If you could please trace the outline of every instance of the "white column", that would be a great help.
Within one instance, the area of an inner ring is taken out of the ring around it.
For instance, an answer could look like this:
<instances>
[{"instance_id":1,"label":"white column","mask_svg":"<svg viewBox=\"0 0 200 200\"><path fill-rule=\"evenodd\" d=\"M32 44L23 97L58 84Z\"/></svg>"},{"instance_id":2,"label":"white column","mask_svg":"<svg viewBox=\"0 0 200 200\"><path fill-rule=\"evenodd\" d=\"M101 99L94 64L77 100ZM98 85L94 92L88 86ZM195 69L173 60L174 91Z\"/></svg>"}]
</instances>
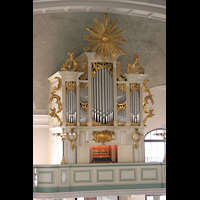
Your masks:
<instances>
[{"instance_id":1,"label":"white column","mask_svg":"<svg viewBox=\"0 0 200 200\"><path fill-rule=\"evenodd\" d=\"M82 131L80 131L80 138L79 142L80 146L85 146L86 142L86 133Z\"/></svg>"},{"instance_id":2,"label":"white column","mask_svg":"<svg viewBox=\"0 0 200 200\"><path fill-rule=\"evenodd\" d=\"M114 102L114 126L117 126L117 89L116 74L116 61L117 63L116 59L113 63L113 84L114 94L113 98Z\"/></svg>"},{"instance_id":3,"label":"white column","mask_svg":"<svg viewBox=\"0 0 200 200\"><path fill-rule=\"evenodd\" d=\"M130 84L127 80L126 87L126 114L127 122L127 126L130 126Z\"/></svg>"},{"instance_id":4,"label":"white column","mask_svg":"<svg viewBox=\"0 0 200 200\"><path fill-rule=\"evenodd\" d=\"M62 112L61 110L62 114L62 119L61 119L63 124L61 125L66 125L66 101L65 96L66 98L65 91L65 79L64 81L62 77L62 89L61 87L62 91L62 95L61 99L62 105Z\"/></svg>"},{"instance_id":5,"label":"white column","mask_svg":"<svg viewBox=\"0 0 200 200\"><path fill-rule=\"evenodd\" d=\"M76 114L77 122L77 126L81 125L80 124L80 96L79 85L79 81L77 77L77 82L76 87L77 85L76 89L76 93L77 103L77 107L76 105L77 109L77 116Z\"/></svg>"},{"instance_id":6,"label":"white column","mask_svg":"<svg viewBox=\"0 0 200 200\"><path fill-rule=\"evenodd\" d=\"M91 67L92 64L90 59L88 57L88 103L89 119L89 126L92 126L92 86L91 73L91 69L92 65Z\"/></svg>"}]
</instances>

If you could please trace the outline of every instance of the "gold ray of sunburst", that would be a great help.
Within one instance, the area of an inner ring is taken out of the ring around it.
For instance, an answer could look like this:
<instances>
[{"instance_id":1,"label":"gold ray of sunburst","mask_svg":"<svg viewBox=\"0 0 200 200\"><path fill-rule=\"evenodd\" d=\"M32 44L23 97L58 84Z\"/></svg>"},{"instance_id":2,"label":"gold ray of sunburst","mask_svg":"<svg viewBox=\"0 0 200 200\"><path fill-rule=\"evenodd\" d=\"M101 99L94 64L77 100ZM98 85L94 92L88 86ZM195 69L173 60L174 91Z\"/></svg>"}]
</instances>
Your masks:
<instances>
[{"instance_id":1,"label":"gold ray of sunburst","mask_svg":"<svg viewBox=\"0 0 200 200\"><path fill-rule=\"evenodd\" d=\"M126 39L122 39L121 33L123 33L125 29L122 29L118 31L118 27L115 27L118 21L119 20L115 20L113 24L109 19L109 23L108 21L108 14L106 13L105 12L104 17L105 24L103 24L103 20L98 21L96 18L93 19L95 23L92 28L88 26L87 25L86 29L91 32L88 34L91 36L83 36L84 39L87 40L90 45L82 49L86 52L86 51L92 49L92 53L96 51L95 58L96 59L98 54L104 57L104 61L108 60L107 59L107 56L111 55L113 59L117 59L115 55L119 53L120 51L123 55L127 53L118 46L123 46L123 42L127 42L127 40Z\"/></svg>"}]
</instances>

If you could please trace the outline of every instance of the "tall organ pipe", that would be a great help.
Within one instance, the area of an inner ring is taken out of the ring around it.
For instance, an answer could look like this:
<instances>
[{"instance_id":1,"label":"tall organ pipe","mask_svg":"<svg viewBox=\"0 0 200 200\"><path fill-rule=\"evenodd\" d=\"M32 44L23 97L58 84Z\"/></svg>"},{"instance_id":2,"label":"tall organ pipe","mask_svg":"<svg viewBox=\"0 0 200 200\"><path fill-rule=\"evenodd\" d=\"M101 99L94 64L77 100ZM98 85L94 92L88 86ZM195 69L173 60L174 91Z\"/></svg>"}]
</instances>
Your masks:
<instances>
[{"instance_id":1,"label":"tall organ pipe","mask_svg":"<svg viewBox=\"0 0 200 200\"><path fill-rule=\"evenodd\" d=\"M96 96L97 98L96 94L97 90L96 92L96 74L94 77L94 88L93 86L94 90L94 95L93 93L94 97L93 95L94 101L94 118L96 122Z\"/></svg>"},{"instance_id":2,"label":"tall organ pipe","mask_svg":"<svg viewBox=\"0 0 200 200\"><path fill-rule=\"evenodd\" d=\"M102 109L102 119L103 117L102 123L105 124L105 99L104 95L105 97L104 93L105 85L104 86L105 81L104 72L104 68L102 68L102 90L103 88L102 95L102 104L103 102Z\"/></svg>"},{"instance_id":3,"label":"tall organ pipe","mask_svg":"<svg viewBox=\"0 0 200 200\"><path fill-rule=\"evenodd\" d=\"M110 86L109 88L110 78L109 73L107 70L108 78L108 86L107 84L108 90L108 100L107 98L108 110L107 108L108 113L107 122L110 122L110 115L109 111L110 105L109 106L110 100Z\"/></svg>"},{"instance_id":4,"label":"tall organ pipe","mask_svg":"<svg viewBox=\"0 0 200 200\"><path fill-rule=\"evenodd\" d=\"M105 70L105 123L107 123L107 118L108 110L107 112L108 108L107 102L108 98L108 81L107 70Z\"/></svg>"},{"instance_id":5,"label":"tall organ pipe","mask_svg":"<svg viewBox=\"0 0 200 200\"><path fill-rule=\"evenodd\" d=\"M102 81L102 78L101 73L102 69L98 71L99 77L99 85L100 99L99 97L100 102L99 105L100 103L99 108L99 122L102 122L102 83L101 85Z\"/></svg>"}]
</instances>

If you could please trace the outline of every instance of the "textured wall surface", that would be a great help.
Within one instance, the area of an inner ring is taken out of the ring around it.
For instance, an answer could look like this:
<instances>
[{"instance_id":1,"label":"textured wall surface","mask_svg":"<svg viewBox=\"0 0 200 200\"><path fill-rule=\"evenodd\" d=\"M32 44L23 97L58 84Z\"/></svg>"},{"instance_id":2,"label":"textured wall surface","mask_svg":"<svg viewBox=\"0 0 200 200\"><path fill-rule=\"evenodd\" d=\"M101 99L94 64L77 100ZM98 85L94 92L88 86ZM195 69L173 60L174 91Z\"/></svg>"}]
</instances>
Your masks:
<instances>
[{"instance_id":1,"label":"textured wall surface","mask_svg":"<svg viewBox=\"0 0 200 200\"><path fill-rule=\"evenodd\" d=\"M49 96L48 91L49 84L48 77L60 70L60 66L70 57L66 54L74 49L75 54L75 58L82 54L84 47L88 46L87 40L83 40L83 35L89 35L89 31L85 29L87 25L92 27L94 23L93 18L95 17L99 20L104 20L104 13L52 13L50 14L41 14L33 15L33 100L38 110L46 110L48 106L48 100ZM166 24L167 23L150 19L133 16L122 15L118 14L108 14L108 20L115 21L113 20L118 19L117 27L120 29L124 27L125 31L121 36L129 41L123 45L122 49L126 51L125 56L121 55L118 60L122 63L122 74L127 73L126 67L129 60L134 64L133 57L135 51L139 57L139 61L141 65L145 69L145 73L150 75L147 78L151 81L147 83L147 88L163 85L166 85Z\"/></svg>"}]
</instances>

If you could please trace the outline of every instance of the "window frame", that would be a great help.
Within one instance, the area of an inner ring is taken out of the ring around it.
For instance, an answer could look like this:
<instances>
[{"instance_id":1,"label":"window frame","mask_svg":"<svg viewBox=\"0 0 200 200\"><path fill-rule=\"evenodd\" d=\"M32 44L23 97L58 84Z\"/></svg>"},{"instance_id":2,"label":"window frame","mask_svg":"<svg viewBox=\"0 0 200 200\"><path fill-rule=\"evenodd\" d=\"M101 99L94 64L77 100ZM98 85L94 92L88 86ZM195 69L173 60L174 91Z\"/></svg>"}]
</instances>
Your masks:
<instances>
[{"instance_id":1,"label":"window frame","mask_svg":"<svg viewBox=\"0 0 200 200\"><path fill-rule=\"evenodd\" d=\"M144 137L144 153L145 161L146 163L145 149L145 142L167 142L165 141L164 141L164 137L161 141L161 139L155 140L157 139L146 139L145 141L146 136L149 134L151 134L151 132L156 131L157 134L157 130L162 130L164 133L165 129L163 128L158 128L154 129L146 133ZM149 161L152 162L159 162L157 161ZM163 158L164 160L164 156L163 154Z\"/></svg>"}]
</instances>

